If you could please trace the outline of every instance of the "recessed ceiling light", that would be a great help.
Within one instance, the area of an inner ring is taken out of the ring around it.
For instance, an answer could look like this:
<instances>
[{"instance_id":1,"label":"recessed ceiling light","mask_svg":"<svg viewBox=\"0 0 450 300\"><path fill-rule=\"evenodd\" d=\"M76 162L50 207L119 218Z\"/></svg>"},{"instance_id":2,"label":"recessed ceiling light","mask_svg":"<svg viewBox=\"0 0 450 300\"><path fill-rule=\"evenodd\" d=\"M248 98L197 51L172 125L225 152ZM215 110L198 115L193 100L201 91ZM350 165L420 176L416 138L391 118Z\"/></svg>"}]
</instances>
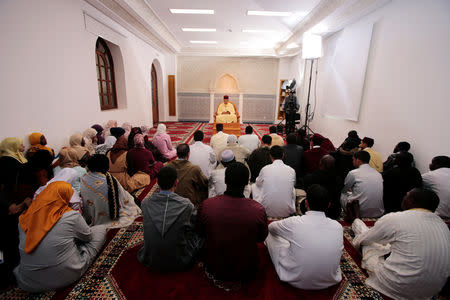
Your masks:
<instances>
[{"instance_id":1,"label":"recessed ceiling light","mask_svg":"<svg viewBox=\"0 0 450 300\"><path fill-rule=\"evenodd\" d=\"M247 11L247 15L262 16L277 16L284 17L289 16L293 13L291 12L285 12L267 11L249 11L251 10Z\"/></svg>"},{"instance_id":2,"label":"recessed ceiling light","mask_svg":"<svg viewBox=\"0 0 450 300\"><path fill-rule=\"evenodd\" d=\"M216 32L216 29L214 28L182 28L181 27L182 31L187 32Z\"/></svg>"},{"instance_id":3,"label":"recessed ceiling light","mask_svg":"<svg viewBox=\"0 0 450 300\"><path fill-rule=\"evenodd\" d=\"M299 45L295 43L291 43L285 48L290 49L298 48L299 46Z\"/></svg>"},{"instance_id":4,"label":"recessed ceiling light","mask_svg":"<svg viewBox=\"0 0 450 300\"><path fill-rule=\"evenodd\" d=\"M243 29L242 32L247 33L269 33L274 31L272 30L263 30L247 29Z\"/></svg>"},{"instance_id":5,"label":"recessed ceiling light","mask_svg":"<svg viewBox=\"0 0 450 300\"><path fill-rule=\"evenodd\" d=\"M190 41L190 43L195 44L217 44L217 41Z\"/></svg>"},{"instance_id":6,"label":"recessed ceiling light","mask_svg":"<svg viewBox=\"0 0 450 300\"><path fill-rule=\"evenodd\" d=\"M214 14L214 10L206 9L170 9L170 12L173 14L208 14L210 15Z\"/></svg>"}]
</instances>

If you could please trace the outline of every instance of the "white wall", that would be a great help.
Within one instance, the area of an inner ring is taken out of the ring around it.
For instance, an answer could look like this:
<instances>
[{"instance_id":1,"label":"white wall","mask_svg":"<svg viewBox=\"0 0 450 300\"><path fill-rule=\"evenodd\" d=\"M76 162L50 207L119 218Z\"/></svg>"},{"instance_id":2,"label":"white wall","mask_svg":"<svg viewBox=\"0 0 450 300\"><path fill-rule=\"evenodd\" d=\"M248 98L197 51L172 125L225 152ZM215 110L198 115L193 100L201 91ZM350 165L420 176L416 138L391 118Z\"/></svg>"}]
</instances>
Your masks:
<instances>
[{"instance_id":1,"label":"white wall","mask_svg":"<svg viewBox=\"0 0 450 300\"><path fill-rule=\"evenodd\" d=\"M0 49L0 97L1 101L0 138L15 136L27 139L28 134L35 131L44 132L51 147L58 151L63 145L67 145L70 135L76 132L81 132L95 123L103 124L110 119L116 119L121 123L128 121L135 125L152 125L151 104L151 65L155 58L162 65L163 97L160 101L160 120L167 119L166 105L167 101L167 73L165 63L167 59L173 59L174 55L162 53L135 36L82 0L48 0L36 1L14 0L2 0L0 4L0 35L2 42ZM95 43L99 35L119 47L123 62L124 86L118 92L119 109L100 111L95 62Z\"/></svg>"},{"instance_id":2,"label":"white wall","mask_svg":"<svg viewBox=\"0 0 450 300\"><path fill-rule=\"evenodd\" d=\"M317 114L311 125L312 129L329 137L336 146L340 145L349 130L356 129L361 137L368 136L375 138L374 150L379 151L385 159L398 141L405 140L412 144L411 151L415 156L417 166L421 172L426 171L432 158L437 155L450 155L450 140L447 133L450 123L449 113L450 109L450 1L446 0L425 1L421 0L395 0L359 21L375 20L371 49L368 61L364 91L360 111L360 118L358 122L326 118ZM321 74L319 65L319 83Z\"/></svg>"}]
</instances>

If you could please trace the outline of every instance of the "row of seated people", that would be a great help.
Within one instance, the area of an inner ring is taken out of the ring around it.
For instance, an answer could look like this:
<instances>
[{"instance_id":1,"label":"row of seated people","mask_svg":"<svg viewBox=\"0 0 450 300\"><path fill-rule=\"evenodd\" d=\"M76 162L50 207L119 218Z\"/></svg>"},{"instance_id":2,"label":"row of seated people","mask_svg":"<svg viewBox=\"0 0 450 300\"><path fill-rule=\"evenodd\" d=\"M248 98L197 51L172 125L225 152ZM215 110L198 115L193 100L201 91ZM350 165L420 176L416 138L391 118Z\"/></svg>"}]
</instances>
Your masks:
<instances>
[{"instance_id":1,"label":"row of seated people","mask_svg":"<svg viewBox=\"0 0 450 300\"><path fill-rule=\"evenodd\" d=\"M257 175L256 181L251 190L255 200L259 201L263 206L265 212L270 215L269 211L275 212L274 217L284 217L289 216L290 208L295 205L291 191L294 186L296 176L294 170L287 166L285 166L281 159L283 158L284 152L282 148L278 146L274 146L269 151L269 153L273 162L270 166L266 166L261 170L262 174ZM190 159L190 150L188 145L182 144L177 149L179 159L170 163L169 165L174 166L177 173L178 185L173 187L175 192L181 195L190 187L194 192L188 193L189 199L193 204L194 208L198 207L200 211L204 201L202 200L207 197L200 195L202 190L201 186L208 182L200 168L187 160ZM236 165L232 163L236 158L232 150L228 149L224 149L220 151L221 157L225 168L224 175L223 181L226 183L226 189L229 189L226 177L226 170L228 170L227 164ZM197 133L193 136L196 141L192 148L195 149L194 145L201 146L202 134ZM276 200L279 195L288 197L292 200L288 201L284 205ZM329 200L328 192L322 188L322 201L328 204ZM275 181L269 176L276 174L281 170L275 180L289 178L288 182L283 184L283 180ZM271 247L267 244L276 268L282 280L284 280L278 271L274 256L272 254ZM248 185L248 179L250 176L246 166L246 183L243 188L244 190ZM259 191L262 196L262 198L255 197ZM211 159L212 155L208 156L202 155L208 159ZM219 275L218 278L226 279L224 277ZM281 244L276 243L278 249ZM288 178L279 174L283 175L288 174ZM246 193L243 190L239 195ZM144 212L144 224L146 218ZM245 173L241 170L239 174ZM320 210L325 211L326 207ZM307 287L298 286L298 287L309 288ZM220 171L220 169L212 172ZM340 236L342 240L342 232ZM216 272L212 271L213 275ZM215 267L211 267L213 270ZM213 145L213 140L211 142ZM180 171L185 173L180 173Z\"/></svg>"}]
</instances>

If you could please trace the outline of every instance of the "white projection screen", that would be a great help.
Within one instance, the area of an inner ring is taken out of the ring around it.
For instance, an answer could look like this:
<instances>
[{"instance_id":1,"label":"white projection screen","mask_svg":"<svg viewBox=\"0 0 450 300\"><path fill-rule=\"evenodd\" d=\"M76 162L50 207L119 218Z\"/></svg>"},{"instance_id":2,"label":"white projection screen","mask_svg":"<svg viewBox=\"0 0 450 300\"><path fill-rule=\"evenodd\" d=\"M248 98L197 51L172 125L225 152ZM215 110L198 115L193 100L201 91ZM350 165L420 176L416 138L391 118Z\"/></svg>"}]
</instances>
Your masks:
<instances>
[{"instance_id":1,"label":"white projection screen","mask_svg":"<svg viewBox=\"0 0 450 300\"><path fill-rule=\"evenodd\" d=\"M319 77L318 83L319 89L322 93L320 97L320 110L321 114L330 117L358 121L361 101L362 100L366 69L372 35L373 23L366 23L364 24L352 25L331 36L327 40L326 51L325 56L321 58L321 66L323 74L322 81Z\"/></svg>"}]
</instances>

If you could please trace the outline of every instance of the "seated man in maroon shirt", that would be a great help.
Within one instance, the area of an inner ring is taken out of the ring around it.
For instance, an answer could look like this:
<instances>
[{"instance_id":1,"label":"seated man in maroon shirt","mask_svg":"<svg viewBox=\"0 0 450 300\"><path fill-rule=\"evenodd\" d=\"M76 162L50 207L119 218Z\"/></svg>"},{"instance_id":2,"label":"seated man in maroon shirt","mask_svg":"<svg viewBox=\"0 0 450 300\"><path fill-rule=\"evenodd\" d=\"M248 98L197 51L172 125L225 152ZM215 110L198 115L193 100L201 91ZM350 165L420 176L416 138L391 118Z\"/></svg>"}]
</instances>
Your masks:
<instances>
[{"instance_id":1,"label":"seated man in maroon shirt","mask_svg":"<svg viewBox=\"0 0 450 300\"><path fill-rule=\"evenodd\" d=\"M215 282L220 281L228 283L243 283L251 279L257 272L259 261L258 256L257 243L264 241L268 234L267 216L264 207L256 201L244 197L243 192L245 187L248 183L249 173L248 169L244 164L237 162L227 167L225 174L225 181L227 188L224 194L205 200L198 209L197 228L201 236L205 237L204 252L204 261L207 274L213 278Z\"/></svg>"},{"instance_id":2,"label":"seated man in maroon shirt","mask_svg":"<svg viewBox=\"0 0 450 300\"><path fill-rule=\"evenodd\" d=\"M319 163L322 157L330 152L327 151L327 150L322 147L323 139L323 137L315 134L311 139L310 144L311 142L311 149L307 150L304 154L305 164L305 173L308 174L312 173L317 170L319 169Z\"/></svg>"}]
</instances>

